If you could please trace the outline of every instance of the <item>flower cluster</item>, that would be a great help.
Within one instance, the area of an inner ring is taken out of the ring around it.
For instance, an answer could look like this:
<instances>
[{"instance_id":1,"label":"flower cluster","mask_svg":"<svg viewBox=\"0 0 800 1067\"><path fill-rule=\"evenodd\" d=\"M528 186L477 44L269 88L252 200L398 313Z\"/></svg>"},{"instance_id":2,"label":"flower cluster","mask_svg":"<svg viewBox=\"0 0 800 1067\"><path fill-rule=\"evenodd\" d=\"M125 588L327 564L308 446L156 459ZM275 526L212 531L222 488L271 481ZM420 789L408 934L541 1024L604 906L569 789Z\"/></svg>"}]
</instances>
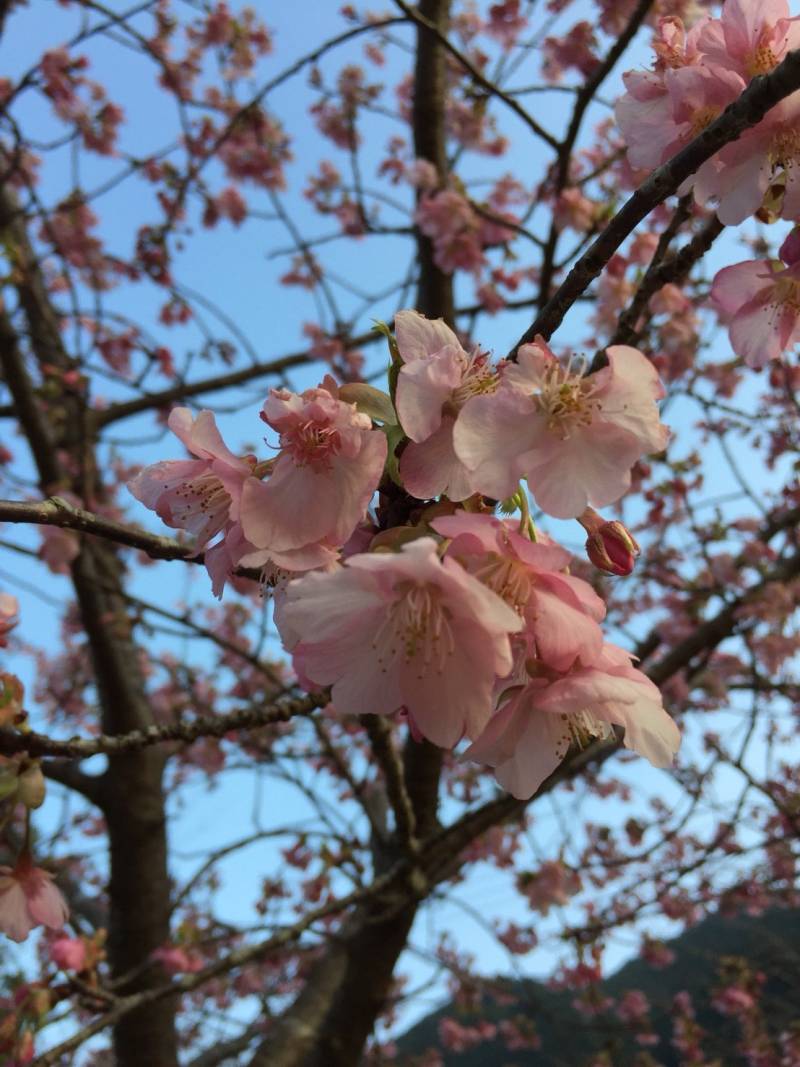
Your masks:
<instances>
[{"instance_id":1,"label":"flower cluster","mask_svg":"<svg viewBox=\"0 0 800 1067\"><path fill-rule=\"evenodd\" d=\"M628 159L633 167L648 170L661 165L699 134L739 96L753 77L771 72L790 51L800 47L800 17L791 17L787 0L726 0L719 18L704 16L687 31L678 17L661 18L653 43L656 59L652 71L629 71L624 77L626 92L616 105L616 119L628 146ZM707 160L687 183L699 204L716 203L719 220L726 225L738 225L753 215L766 223L782 219L800 223L800 133L800 92L794 92L768 111L765 118ZM793 233L781 249L781 261L745 261L718 272L712 290L712 305L729 328L733 350L751 366L762 367L796 342L800 309L796 238Z\"/></svg>"},{"instance_id":2,"label":"flower cluster","mask_svg":"<svg viewBox=\"0 0 800 1067\"><path fill-rule=\"evenodd\" d=\"M590 506L614 503L627 491L633 465L644 453L662 451L669 437L656 408L663 390L648 360L633 347L611 346L605 365L590 373L559 361L542 339L520 348L517 361L494 362L479 348L467 349L448 324L405 309L395 316L390 396L361 382L338 388L331 377L302 393L272 389L260 417L278 436L273 459L235 456L224 443L211 413L174 409L168 423L195 459L157 462L133 478L131 492L170 525L195 535L218 594L237 567L255 568L276 584L275 620L300 682L309 689L330 687L333 706L342 714L403 715L414 735L449 749L467 738L466 758L493 766L499 782L517 796L530 796L574 746L615 736L613 726L625 727L625 744L661 767L670 764L680 739L654 685L602 633L605 605L588 583L569 574L570 554L532 525L523 478L541 509L558 518L577 518L588 532L587 554L599 569L618 576L630 573L639 547L620 521L606 522ZM388 502L404 489L409 507L398 526ZM500 500L521 519L499 518L492 513Z\"/></svg>"}]
</instances>

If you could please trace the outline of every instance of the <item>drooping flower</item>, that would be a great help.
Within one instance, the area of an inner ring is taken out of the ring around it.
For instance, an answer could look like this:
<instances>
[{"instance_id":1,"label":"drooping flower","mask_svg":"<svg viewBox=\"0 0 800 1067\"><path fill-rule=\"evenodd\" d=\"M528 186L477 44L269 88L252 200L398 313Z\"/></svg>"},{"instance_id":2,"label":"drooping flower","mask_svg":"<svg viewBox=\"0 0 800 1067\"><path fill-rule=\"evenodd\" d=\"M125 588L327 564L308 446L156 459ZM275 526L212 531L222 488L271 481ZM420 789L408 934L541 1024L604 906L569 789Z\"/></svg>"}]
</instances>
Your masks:
<instances>
[{"instance_id":1,"label":"drooping flower","mask_svg":"<svg viewBox=\"0 0 800 1067\"><path fill-rule=\"evenodd\" d=\"M197 459L177 461L161 461L145 468L127 485L133 495L147 507L155 511L167 526L186 530L195 536L201 548L230 522L238 519L238 507L244 482L252 473L252 463L233 454L224 443L217 427L213 413L202 410L195 419L188 408L173 408L168 419L169 427Z\"/></svg>"},{"instance_id":2,"label":"drooping flower","mask_svg":"<svg viewBox=\"0 0 800 1067\"><path fill-rule=\"evenodd\" d=\"M511 690L508 698L499 708L480 737L467 749L463 758L493 766L499 784L518 798L529 798L563 760L573 745L582 747L596 739L612 739L612 723L625 728L624 746L647 758L654 766L665 767L671 764L680 742L679 729L663 708L660 691L644 674L632 666L626 652L607 643L592 666L576 666L567 673L552 672L535 661L528 665L532 670L524 684Z\"/></svg>"},{"instance_id":3,"label":"drooping flower","mask_svg":"<svg viewBox=\"0 0 800 1067\"><path fill-rule=\"evenodd\" d=\"M62 928L68 917L69 912L63 897L55 885L51 875L44 870L33 866L29 856L22 855L14 868L0 865L0 930L14 941L21 942L36 925L43 925L56 930Z\"/></svg>"},{"instance_id":4,"label":"drooping flower","mask_svg":"<svg viewBox=\"0 0 800 1067\"><path fill-rule=\"evenodd\" d=\"M723 322L728 325L730 343L735 353L753 367L762 367L800 341L800 261L785 267L775 260L751 260L729 266L718 272L714 279L711 290L711 302Z\"/></svg>"},{"instance_id":5,"label":"drooping flower","mask_svg":"<svg viewBox=\"0 0 800 1067\"><path fill-rule=\"evenodd\" d=\"M429 499L444 493L453 501L463 500L474 493L468 471L453 450L453 432L458 413L470 397L494 391L499 379L486 354L476 350L470 355L465 352L453 331L440 319L431 321L413 310L404 310L394 316L398 350L403 361L397 378L396 405L402 427L410 439L400 458L400 476L407 491L419 499Z\"/></svg>"},{"instance_id":6,"label":"drooping flower","mask_svg":"<svg viewBox=\"0 0 800 1067\"><path fill-rule=\"evenodd\" d=\"M526 635L532 638L535 654L555 670L567 670L578 658L585 663L591 663L601 651L603 638L599 623L605 617L605 606L589 584L564 572L571 559L570 553L553 543L533 543L514 530L514 523L488 515L462 513L441 517L430 523L436 531L452 540L447 552L516 610L524 620Z\"/></svg>"},{"instance_id":7,"label":"drooping flower","mask_svg":"<svg viewBox=\"0 0 800 1067\"><path fill-rule=\"evenodd\" d=\"M455 426L454 439L456 454L467 467L475 490L500 500L511 496L524 476L541 509L558 518L575 518L591 503L600 507L614 502L624 494L630 483L630 470L643 453L661 451L667 445L668 431L660 421L656 402L664 392L653 366L638 350L621 344L607 349L608 365L586 376L561 365L542 339L519 349L517 364L508 364L502 369L501 386L494 394L472 397L465 405Z\"/></svg>"},{"instance_id":8,"label":"drooping flower","mask_svg":"<svg viewBox=\"0 0 800 1067\"><path fill-rule=\"evenodd\" d=\"M343 546L363 517L381 478L387 454L386 436L373 428L369 417L358 412L354 404L339 400L337 384L328 375L322 385L299 394L284 389L272 390L262 410L262 419L279 434L280 451L268 478L263 482L250 478L244 486L241 502L241 522L245 540L277 562L277 554L320 546L328 550Z\"/></svg>"},{"instance_id":9,"label":"drooping flower","mask_svg":"<svg viewBox=\"0 0 800 1067\"><path fill-rule=\"evenodd\" d=\"M389 715L403 708L421 734L439 746L451 747L464 735L475 737L490 718L495 679L508 673L512 665L509 635L522 629L522 620L512 608L452 559L440 559L434 539L421 538L405 545L399 553L378 552L351 556L342 568L328 573L313 572L289 583L278 623L285 645L291 649L296 670L318 686L332 685L332 700L339 713Z\"/></svg>"}]
</instances>

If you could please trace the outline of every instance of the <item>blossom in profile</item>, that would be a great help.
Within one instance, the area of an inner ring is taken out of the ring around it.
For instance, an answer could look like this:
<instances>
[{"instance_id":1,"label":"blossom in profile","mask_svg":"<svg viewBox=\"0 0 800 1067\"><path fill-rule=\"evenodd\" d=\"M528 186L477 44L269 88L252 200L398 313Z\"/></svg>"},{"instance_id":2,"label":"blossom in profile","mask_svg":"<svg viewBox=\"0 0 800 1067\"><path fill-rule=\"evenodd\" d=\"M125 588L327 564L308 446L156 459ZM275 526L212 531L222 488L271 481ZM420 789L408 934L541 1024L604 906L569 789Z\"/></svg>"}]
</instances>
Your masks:
<instances>
[{"instance_id":1,"label":"blossom in profile","mask_svg":"<svg viewBox=\"0 0 800 1067\"><path fill-rule=\"evenodd\" d=\"M431 524L437 532L452 540L447 549L447 554L460 562L467 570L500 596L520 614L525 624L525 634L532 640L534 653L547 665L557 670L566 670L579 658L584 662L592 662L601 651L603 639L600 623L605 615L605 605L587 582L564 573L571 559L571 554L553 542L534 543L514 530L515 523L488 515L460 513L435 519Z\"/></svg>"},{"instance_id":2,"label":"blossom in profile","mask_svg":"<svg viewBox=\"0 0 800 1067\"><path fill-rule=\"evenodd\" d=\"M263 551L280 566L277 554L320 546L319 556L344 545L363 517L382 475L387 453L386 435L373 427L371 419L357 410L355 404L339 399L337 385L329 375L320 386L299 394L283 389L272 389L260 417L279 435L279 453L266 480L248 479L243 488L240 516L244 538L257 550Z\"/></svg>"},{"instance_id":3,"label":"blossom in profile","mask_svg":"<svg viewBox=\"0 0 800 1067\"><path fill-rule=\"evenodd\" d=\"M244 482L252 474L252 463L233 454L224 443L212 412L202 410L195 418L189 409L177 407L170 412L168 426L196 458L191 460L161 461L144 468L127 486L133 495L147 507L155 511L167 526L186 530L195 536L200 548L225 528L227 522L238 519L238 506Z\"/></svg>"},{"instance_id":4,"label":"blossom in profile","mask_svg":"<svg viewBox=\"0 0 800 1067\"><path fill-rule=\"evenodd\" d=\"M656 767L670 766L681 742L678 728L663 707L660 691L643 673L632 666L627 652L607 643L592 666L575 665L569 672L555 672L531 660L524 683L512 688L484 731L463 754L465 759L493 766L498 783L519 799L529 798L560 764L573 746L583 747L597 739L613 739L613 725L625 727L624 746L647 758Z\"/></svg>"},{"instance_id":5,"label":"blossom in profile","mask_svg":"<svg viewBox=\"0 0 800 1067\"><path fill-rule=\"evenodd\" d=\"M327 573L312 572L288 584L278 623L285 646L291 649L297 674L316 686L332 686L332 702L340 714L391 714L405 708L413 728L435 744L450 748L464 735L476 737L492 714L494 681L511 671L512 658L509 635L522 629L522 619L508 604L450 558L440 559L435 539L424 537L404 545L399 553L379 552L352 555L341 568Z\"/></svg>"},{"instance_id":6,"label":"blossom in profile","mask_svg":"<svg viewBox=\"0 0 800 1067\"><path fill-rule=\"evenodd\" d=\"M773 260L751 260L725 267L715 275L711 290L711 304L728 327L730 343L735 353L753 367L762 367L800 341L800 259L797 254L797 241L793 232L780 250L785 263Z\"/></svg>"},{"instance_id":7,"label":"blossom in profile","mask_svg":"<svg viewBox=\"0 0 800 1067\"><path fill-rule=\"evenodd\" d=\"M63 897L54 883L51 875L43 869L34 867L28 855L22 855L14 868L0 865L0 931L16 942L24 941L33 927L41 925L60 931L68 917L68 909Z\"/></svg>"},{"instance_id":8,"label":"blossom in profile","mask_svg":"<svg viewBox=\"0 0 800 1067\"><path fill-rule=\"evenodd\" d=\"M404 431L410 439L401 456L399 470L405 489L419 499L430 499L444 493L453 501L461 501L474 493L469 473L454 451L453 432L458 415L465 402L472 396L494 391L498 381L498 374L486 355L478 350L469 355L463 349L456 335L441 319L431 321L413 310L404 310L395 315L395 328L398 351L403 362L397 377L396 401L397 413Z\"/></svg>"},{"instance_id":9,"label":"blossom in profile","mask_svg":"<svg viewBox=\"0 0 800 1067\"><path fill-rule=\"evenodd\" d=\"M660 421L656 402L665 394L656 372L644 355L635 348L618 344L607 349L608 365L590 374L581 374L560 363L541 338L519 349L517 363L503 366L500 387L494 394L471 397L461 412L454 431L455 452L469 470L475 491L503 500L515 493L520 480L525 477L539 507L557 518L577 518L589 504L602 507L617 500L629 489L631 468L644 453L663 451L669 432Z\"/></svg>"}]
</instances>

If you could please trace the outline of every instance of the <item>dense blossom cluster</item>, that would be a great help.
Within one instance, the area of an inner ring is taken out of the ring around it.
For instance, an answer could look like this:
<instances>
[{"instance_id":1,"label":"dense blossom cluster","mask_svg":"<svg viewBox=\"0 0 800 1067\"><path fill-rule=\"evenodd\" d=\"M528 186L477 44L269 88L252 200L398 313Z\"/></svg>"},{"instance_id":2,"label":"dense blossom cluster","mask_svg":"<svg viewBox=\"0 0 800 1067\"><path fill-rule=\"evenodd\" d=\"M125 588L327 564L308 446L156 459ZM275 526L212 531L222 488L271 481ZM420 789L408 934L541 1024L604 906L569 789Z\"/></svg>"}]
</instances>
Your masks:
<instances>
[{"instance_id":1,"label":"dense blossom cluster","mask_svg":"<svg viewBox=\"0 0 800 1067\"><path fill-rule=\"evenodd\" d=\"M495 363L478 347L467 350L448 324L406 309L395 316L392 397L363 384L338 388L331 378L301 394L272 389L260 417L278 436L276 457L262 462L233 455L222 440L211 413L174 408L168 424L197 459L160 462L144 469L129 485L135 495L170 525L195 535L218 594L237 566L254 567L277 584L276 622L300 680L310 689L331 686L331 701L340 714L405 714L413 733L446 748L470 740L464 757L495 766L499 782L520 798L530 796L574 746L613 736L613 725L625 727L625 743L657 766L668 766L679 745L678 729L663 709L659 692L620 649L604 641L601 625L606 607L588 583L569 574L570 554L532 525L523 478L542 511L560 518L579 518L590 534L587 549L593 562L609 573L629 574L637 546L620 522L604 522L590 506L618 501L629 485L631 468L644 453L664 450L669 438L655 403L664 393L654 370L638 349L612 345L605 366L589 374L559 361L542 339L521 348L516 362ZM415 522L380 530L369 508L389 471L418 504ZM519 522L493 516L494 500L522 513Z\"/></svg>"},{"instance_id":2,"label":"dense blossom cluster","mask_svg":"<svg viewBox=\"0 0 800 1067\"><path fill-rule=\"evenodd\" d=\"M787 0L756 3L752 0L727 0L718 19L705 14L687 30L679 17L661 18L653 43L656 59L652 71L629 71L624 77L627 92L616 104L616 118L628 145L628 158L633 167L646 171L661 165L712 123L739 96L753 77L771 72L789 52L800 47L800 16L791 17ZM725 225L738 225L753 215L767 223L780 219L800 223L800 133L800 90L773 107L761 121L709 159L686 184L700 204L716 203L718 219ZM782 248L781 261L748 261L724 268L715 279L710 298L722 321L728 324L732 349L752 366L761 367L797 342L800 311L800 284L797 280L797 239L793 230Z\"/></svg>"}]
</instances>

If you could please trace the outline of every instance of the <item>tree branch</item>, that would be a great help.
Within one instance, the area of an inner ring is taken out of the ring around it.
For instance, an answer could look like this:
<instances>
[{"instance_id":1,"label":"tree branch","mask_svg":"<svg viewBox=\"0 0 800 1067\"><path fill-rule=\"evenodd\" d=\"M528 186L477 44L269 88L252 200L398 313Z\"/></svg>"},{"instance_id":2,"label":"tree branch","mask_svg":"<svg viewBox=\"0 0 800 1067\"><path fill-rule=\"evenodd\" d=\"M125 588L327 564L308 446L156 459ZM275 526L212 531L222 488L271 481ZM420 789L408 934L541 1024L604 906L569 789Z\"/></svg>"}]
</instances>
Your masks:
<instances>
[{"instance_id":1,"label":"tree branch","mask_svg":"<svg viewBox=\"0 0 800 1067\"><path fill-rule=\"evenodd\" d=\"M108 755L139 751L157 744L176 741L188 743L204 737L222 737L229 732L246 729L253 729L288 721L293 718L308 715L328 702L329 696L320 694L278 702L265 708L243 708L221 716L199 718L193 721L149 727L123 734L103 735L94 738L59 740L34 732L22 733L0 728L0 754L7 756L23 752L32 757L57 757L71 759L85 759L100 754Z\"/></svg>"},{"instance_id":2,"label":"tree branch","mask_svg":"<svg viewBox=\"0 0 800 1067\"><path fill-rule=\"evenodd\" d=\"M800 87L800 49L789 53L776 69L769 74L754 78L738 99L734 102L709 126L670 160L655 170L633 194L604 230L572 268L564 281L533 322L512 348L509 355L512 359L520 345L533 341L538 334L549 339L574 303L601 271L622 243L642 220L720 149L740 136L742 132L758 123L771 108Z\"/></svg>"}]
</instances>

